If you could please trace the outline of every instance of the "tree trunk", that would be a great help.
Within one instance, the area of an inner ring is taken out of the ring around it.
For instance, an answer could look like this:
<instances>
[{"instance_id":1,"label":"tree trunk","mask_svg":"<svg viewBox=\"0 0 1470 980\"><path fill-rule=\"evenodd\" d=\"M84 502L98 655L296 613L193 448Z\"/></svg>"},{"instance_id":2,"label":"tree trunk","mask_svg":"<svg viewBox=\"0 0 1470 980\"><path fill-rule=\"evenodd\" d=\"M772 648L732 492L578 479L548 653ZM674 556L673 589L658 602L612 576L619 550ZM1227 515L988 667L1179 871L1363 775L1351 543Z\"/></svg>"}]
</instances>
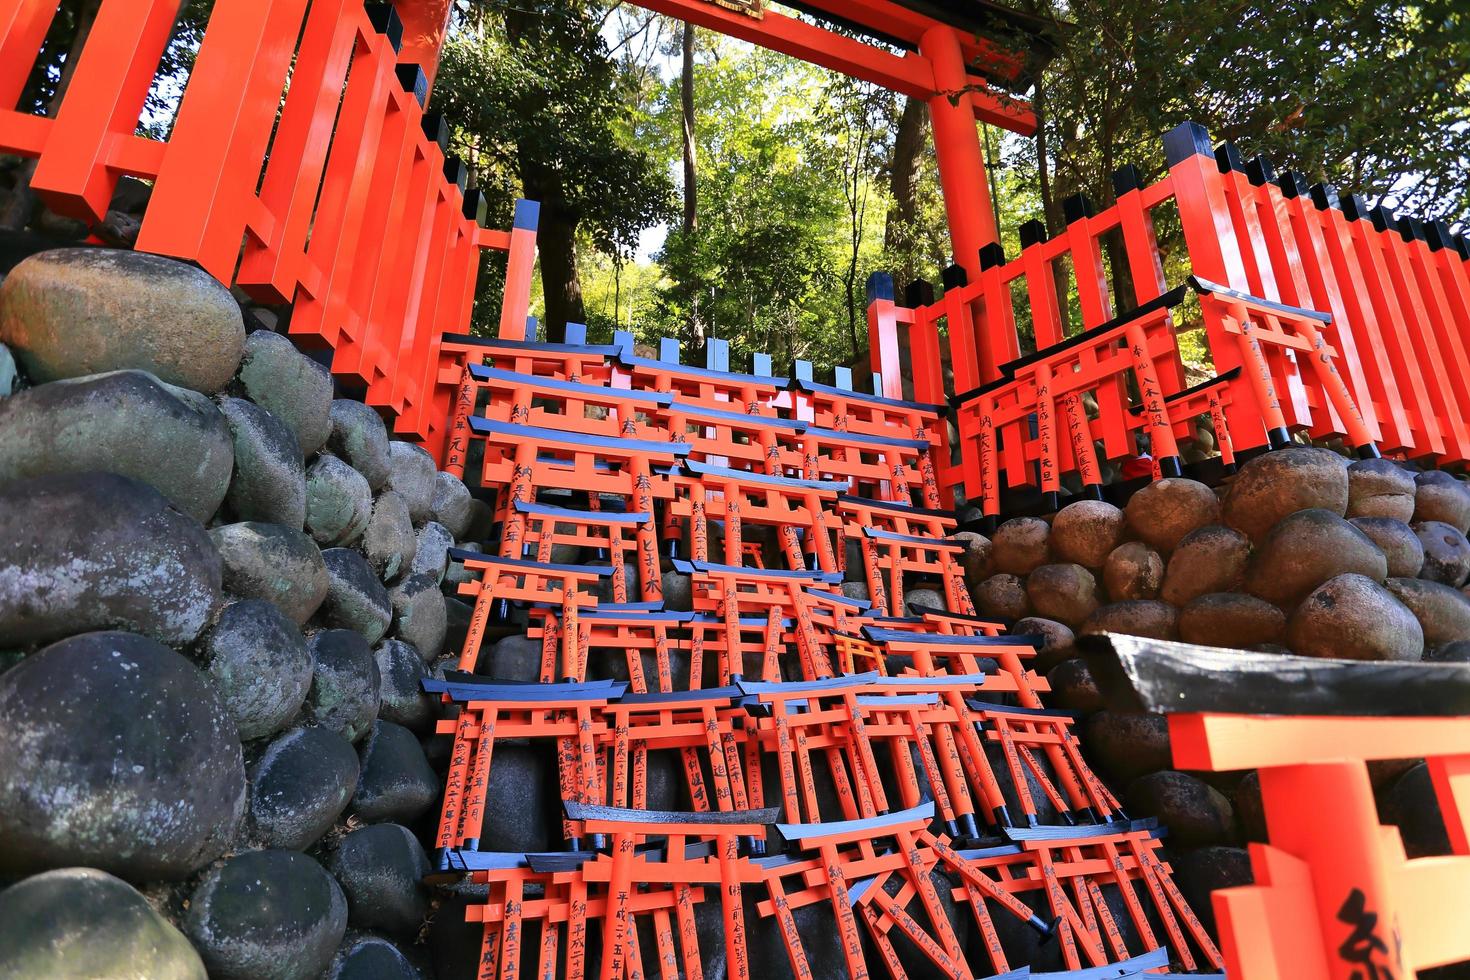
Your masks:
<instances>
[{"instance_id":1,"label":"tree trunk","mask_svg":"<svg viewBox=\"0 0 1470 980\"><path fill-rule=\"evenodd\" d=\"M924 147L924 127L928 110L921 100L907 97L898 123L890 169L890 207L885 221L884 242L885 252L898 258L898 266L891 270L901 288L915 277L914 246L918 188L921 173L920 164Z\"/></svg>"},{"instance_id":2,"label":"tree trunk","mask_svg":"<svg viewBox=\"0 0 1470 980\"><path fill-rule=\"evenodd\" d=\"M538 246L545 307L546 339L560 341L564 335L567 322L585 323L585 315L576 257L576 221L558 206L548 207L548 197L541 196L542 206L538 231Z\"/></svg>"},{"instance_id":3,"label":"tree trunk","mask_svg":"<svg viewBox=\"0 0 1470 980\"><path fill-rule=\"evenodd\" d=\"M680 87L682 126L683 184L683 212L682 233L687 239L697 232L698 223L697 152L694 78L696 27L686 21L683 27L681 44L682 54ZM685 327L688 340L693 350L702 350L705 344L706 331L700 307L701 292L698 283L686 283L690 301L688 319Z\"/></svg>"}]
</instances>

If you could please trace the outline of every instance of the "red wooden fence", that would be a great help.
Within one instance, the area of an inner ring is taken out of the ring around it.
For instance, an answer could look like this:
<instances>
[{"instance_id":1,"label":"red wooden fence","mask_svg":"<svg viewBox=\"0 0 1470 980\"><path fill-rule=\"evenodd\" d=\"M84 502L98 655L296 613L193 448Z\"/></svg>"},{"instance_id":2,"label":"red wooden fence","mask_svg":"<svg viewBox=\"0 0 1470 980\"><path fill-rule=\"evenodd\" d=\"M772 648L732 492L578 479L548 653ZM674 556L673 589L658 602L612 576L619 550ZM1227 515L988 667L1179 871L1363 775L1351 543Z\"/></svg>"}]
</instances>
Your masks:
<instances>
[{"instance_id":1,"label":"red wooden fence","mask_svg":"<svg viewBox=\"0 0 1470 980\"><path fill-rule=\"evenodd\" d=\"M997 245L982 251L980 281L968 282L956 266L947 271L944 295L934 302L923 288L910 290L911 305L898 305L879 279L870 293L870 342L875 370L889 396L899 396L906 376L918 401L935 402L1014 376L1010 363L1022 355L1012 302L1012 287L1022 288L1031 312L1037 352L1067 342L1065 310L1059 309L1054 266L1068 259L1085 332L1158 298L1169 289L1153 224L1156 208L1176 208L1193 275L1242 294L1328 315L1321 336L1370 437L1383 452L1445 464L1470 461L1470 358L1470 245L1440 222L1420 221L1338 195L1330 185L1309 186L1294 172L1277 175L1262 157L1245 163L1233 146L1213 149L1203 128L1185 123L1164 138L1169 173L1144 187L1131 167L1114 175L1117 204L1096 215L1082 198L1066 202L1067 229L1049 240L1038 222L1022 226L1022 254L1007 262ZM1324 437L1349 435L1350 422L1335 408L1331 388L1301 360L1310 348L1267 335L1262 349L1286 429ZM1268 444L1262 406L1221 303L1202 304L1207 342L1217 375L1246 366L1224 409L1235 451ZM1120 379L1110 378L1091 390L1097 404L1089 425L1107 460L1133 454L1142 419L1126 411L1131 391ZM1037 485L1041 434L1034 409L1013 420L1002 466L1008 486ZM961 499L978 500L976 432L961 433L957 454L941 453L939 484ZM1104 269L1102 239L1118 234L1132 280L1133 296L1112 296ZM1187 387L1178 354L1171 350L1155 359L1165 397ZM1085 470L1065 438L1058 447L1062 471ZM908 329L909 363L900 363L899 329Z\"/></svg>"},{"instance_id":2,"label":"red wooden fence","mask_svg":"<svg viewBox=\"0 0 1470 980\"><path fill-rule=\"evenodd\" d=\"M447 132L443 118L423 110L429 86L417 55L403 49L403 28L392 5L339 0L216 0L166 142L136 135L138 121L172 32L180 0L103 0L60 105L50 117L15 108L58 6L55 0L11 0L0 4L0 152L37 158L31 186L51 209L88 221L103 217L120 175L136 175L154 186L135 247L192 261L263 303L294 303L289 330L303 346L331 346L333 375L394 419L395 432L424 440L438 455L455 387L440 380L441 333L468 325L481 247L519 250L511 265L528 270L534 250L535 205L517 207L516 234L483 229L485 202L477 190L465 190L465 167L445 154ZM524 323L525 283L518 281L505 315Z\"/></svg>"}]
</instances>

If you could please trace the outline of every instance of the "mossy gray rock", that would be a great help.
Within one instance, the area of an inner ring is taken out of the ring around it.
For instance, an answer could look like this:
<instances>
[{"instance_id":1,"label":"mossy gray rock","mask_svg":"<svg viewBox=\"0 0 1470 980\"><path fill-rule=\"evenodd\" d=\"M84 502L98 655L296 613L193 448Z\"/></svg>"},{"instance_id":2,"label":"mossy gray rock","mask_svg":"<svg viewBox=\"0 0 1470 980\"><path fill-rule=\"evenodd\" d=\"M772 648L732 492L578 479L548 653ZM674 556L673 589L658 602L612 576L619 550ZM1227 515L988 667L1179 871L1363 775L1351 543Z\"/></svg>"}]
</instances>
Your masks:
<instances>
[{"instance_id":1,"label":"mossy gray rock","mask_svg":"<svg viewBox=\"0 0 1470 980\"><path fill-rule=\"evenodd\" d=\"M349 933L325 975L324 980L424 980L425 975L413 961L395 944L385 937L364 933L357 934Z\"/></svg>"},{"instance_id":2,"label":"mossy gray rock","mask_svg":"<svg viewBox=\"0 0 1470 980\"><path fill-rule=\"evenodd\" d=\"M243 522L215 527L209 534L218 549L223 565L223 587L229 594L242 598L261 599L271 602L297 625L305 624L327 598L329 583L328 569L322 553L310 537L300 530L269 523Z\"/></svg>"},{"instance_id":3,"label":"mossy gray rock","mask_svg":"<svg viewBox=\"0 0 1470 980\"><path fill-rule=\"evenodd\" d=\"M6 543L0 550L0 648L42 643L89 630L124 628L177 646L192 642L209 622L219 604L222 575L221 559L204 527L176 509L155 489L130 478L104 473L80 473L0 483L0 540Z\"/></svg>"},{"instance_id":4,"label":"mossy gray rock","mask_svg":"<svg viewBox=\"0 0 1470 980\"><path fill-rule=\"evenodd\" d=\"M1380 582L1387 577L1387 559L1367 535L1331 511L1318 508L1295 512L1284 518L1262 538L1251 560L1246 583L1246 591L1288 610L1324 582L1339 575L1356 574Z\"/></svg>"},{"instance_id":5,"label":"mossy gray rock","mask_svg":"<svg viewBox=\"0 0 1470 980\"><path fill-rule=\"evenodd\" d=\"M1344 659L1413 661L1421 658L1424 642L1422 628L1412 612L1391 593L1377 582L1361 575L1344 574L1325 582L1310 594L1292 614L1288 623L1287 644L1298 655Z\"/></svg>"},{"instance_id":6,"label":"mossy gray rock","mask_svg":"<svg viewBox=\"0 0 1470 980\"><path fill-rule=\"evenodd\" d=\"M1417 577L1422 569L1425 557L1424 547L1411 527L1401 520L1383 517L1360 517L1351 519L1350 523L1368 536L1385 556L1387 563L1387 573L1389 577Z\"/></svg>"},{"instance_id":7,"label":"mossy gray rock","mask_svg":"<svg viewBox=\"0 0 1470 980\"><path fill-rule=\"evenodd\" d=\"M303 453L308 457L322 448L331 432L332 380L324 368L297 350L286 336L265 330L256 330L246 339L234 390L266 410L279 419L294 432Z\"/></svg>"},{"instance_id":8,"label":"mossy gray rock","mask_svg":"<svg viewBox=\"0 0 1470 980\"><path fill-rule=\"evenodd\" d=\"M350 548L330 548L321 553L327 572L329 584L326 598L322 605L322 618L327 625L358 631L369 644L376 643L386 632L393 618L393 606L388 592L361 554Z\"/></svg>"},{"instance_id":9,"label":"mossy gray rock","mask_svg":"<svg viewBox=\"0 0 1470 980\"><path fill-rule=\"evenodd\" d=\"M1165 572L1165 565L1161 555L1146 543L1139 541L1122 543L1108 555L1103 568L1103 582L1106 595L1114 601L1157 598Z\"/></svg>"},{"instance_id":10,"label":"mossy gray rock","mask_svg":"<svg viewBox=\"0 0 1470 980\"><path fill-rule=\"evenodd\" d=\"M1436 521L1446 523L1463 533L1470 532L1470 487L1449 473L1435 470L1428 470L1415 475L1415 507L1410 522Z\"/></svg>"},{"instance_id":11,"label":"mossy gray rock","mask_svg":"<svg viewBox=\"0 0 1470 980\"><path fill-rule=\"evenodd\" d=\"M1178 624L1180 639L1188 643L1236 648L1253 648L1264 643L1279 643L1284 639L1287 617L1280 608L1262 599L1244 593L1223 592L1198 595L1180 609Z\"/></svg>"},{"instance_id":12,"label":"mossy gray rock","mask_svg":"<svg viewBox=\"0 0 1470 980\"><path fill-rule=\"evenodd\" d=\"M390 581L396 578L410 566L417 546L414 530L407 503L401 495L390 489L378 495L373 505L370 519L364 531L360 546L370 565L383 581Z\"/></svg>"},{"instance_id":13,"label":"mossy gray rock","mask_svg":"<svg viewBox=\"0 0 1470 980\"><path fill-rule=\"evenodd\" d=\"M424 661L415 647L396 638L380 641L373 651L380 678L380 718L420 732L428 731L437 715L434 702L423 689L422 682L429 674Z\"/></svg>"},{"instance_id":14,"label":"mossy gray rock","mask_svg":"<svg viewBox=\"0 0 1470 980\"><path fill-rule=\"evenodd\" d=\"M1125 509L1125 518L1128 530L1142 541L1163 555L1168 555L1183 536L1200 527L1220 523L1220 502L1214 491L1203 483L1181 478L1165 478L1145 486L1131 497Z\"/></svg>"},{"instance_id":15,"label":"mossy gray rock","mask_svg":"<svg viewBox=\"0 0 1470 980\"><path fill-rule=\"evenodd\" d=\"M1437 582L1415 578L1389 578L1385 583L1386 588L1411 611L1422 627L1425 647L1436 648L1460 641L1470 640L1470 599L1459 590Z\"/></svg>"},{"instance_id":16,"label":"mossy gray rock","mask_svg":"<svg viewBox=\"0 0 1470 980\"><path fill-rule=\"evenodd\" d=\"M409 566L409 573L413 575L424 575L441 584L444 580L449 564L448 549L455 546L455 540L446 527L436 521L428 521L417 531L413 559Z\"/></svg>"},{"instance_id":17,"label":"mossy gray rock","mask_svg":"<svg viewBox=\"0 0 1470 980\"><path fill-rule=\"evenodd\" d=\"M1439 521L1419 521L1411 525L1424 550L1424 562L1419 573L1419 577L1459 588L1470 578L1470 540L1451 523Z\"/></svg>"},{"instance_id":18,"label":"mossy gray rock","mask_svg":"<svg viewBox=\"0 0 1470 980\"><path fill-rule=\"evenodd\" d=\"M1160 595L1166 601L1179 607L1200 595L1213 592L1229 592L1237 588L1244 579L1251 548L1249 540L1239 531L1219 525L1209 525L1192 531L1180 540L1169 558Z\"/></svg>"},{"instance_id":19,"label":"mossy gray rock","mask_svg":"<svg viewBox=\"0 0 1470 980\"><path fill-rule=\"evenodd\" d=\"M183 926L208 966L211 980L315 980L327 968L347 928L347 904L338 883L312 859L294 851L275 849L239 853L205 876L191 896Z\"/></svg>"},{"instance_id":20,"label":"mossy gray rock","mask_svg":"<svg viewBox=\"0 0 1470 980\"><path fill-rule=\"evenodd\" d=\"M1254 542L1261 542L1282 519L1301 510L1322 509L1342 518L1348 503L1347 463L1342 457L1328 450L1299 446L1269 452L1254 458L1241 467L1223 503L1222 522L1243 532Z\"/></svg>"},{"instance_id":21,"label":"mossy gray rock","mask_svg":"<svg viewBox=\"0 0 1470 980\"><path fill-rule=\"evenodd\" d=\"M166 384L144 371L128 370L63 380L24 390L0 402L0 481L102 470L119 474L152 485L180 510L201 522L207 522L221 503L230 484L234 455L226 419L209 399L196 392Z\"/></svg>"},{"instance_id":22,"label":"mossy gray rock","mask_svg":"<svg viewBox=\"0 0 1470 980\"><path fill-rule=\"evenodd\" d=\"M218 857L233 839L246 807L244 767L233 720L205 675L180 655L147 638L123 632L100 632L71 637L34 654L0 676L0 868L20 872L82 864L112 872L134 881L182 878Z\"/></svg>"},{"instance_id":23,"label":"mossy gray rock","mask_svg":"<svg viewBox=\"0 0 1470 980\"><path fill-rule=\"evenodd\" d=\"M228 605L200 642L200 658L228 710L235 721L242 741L265 737L281 730L300 709L310 687L313 671L312 659L299 628L270 602L248 598Z\"/></svg>"},{"instance_id":24,"label":"mossy gray rock","mask_svg":"<svg viewBox=\"0 0 1470 980\"><path fill-rule=\"evenodd\" d=\"M286 425L265 410L243 399L221 397L218 402L233 437L235 467L227 495L230 511L238 520L274 523L299 530L305 522L306 490L302 452L294 434Z\"/></svg>"},{"instance_id":25,"label":"mossy gray rock","mask_svg":"<svg viewBox=\"0 0 1470 980\"><path fill-rule=\"evenodd\" d=\"M437 471L432 457L421 447L403 441L392 441L389 445L389 473L387 487L401 494L407 503L415 526L434 517L433 506Z\"/></svg>"},{"instance_id":26,"label":"mossy gray rock","mask_svg":"<svg viewBox=\"0 0 1470 980\"><path fill-rule=\"evenodd\" d=\"M323 727L293 728L271 741L247 769L250 788L249 825L252 834L266 847L303 850L324 836L344 810L356 787L360 769L356 751L344 737Z\"/></svg>"},{"instance_id":27,"label":"mossy gray rock","mask_svg":"<svg viewBox=\"0 0 1470 980\"><path fill-rule=\"evenodd\" d=\"M237 370L246 338L242 314L227 288L195 266L147 253L88 248L51 250L28 257L11 270L0 286L0 341L10 346L33 381L39 383L130 368L148 371L165 382L212 395L223 387Z\"/></svg>"},{"instance_id":28,"label":"mossy gray rock","mask_svg":"<svg viewBox=\"0 0 1470 980\"><path fill-rule=\"evenodd\" d=\"M431 504L431 517L446 527L452 535L459 537L466 533L473 517L472 506L473 499L468 489L460 479L447 472L439 471L435 475Z\"/></svg>"},{"instance_id":29,"label":"mossy gray rock","mask_svg":"<svg viewBox=\"0 0 1470 980\"><path fill-rule=\"evenodd\" d=\"M991 539L992 548L991 555L993 567L999 572L1015 575L1025 575L1048 561L1049 553L1050 526L1044 521L1033 517L1023 517L1009 520L1000 525Z\"/></svg>"},{"instance_id":30,"label":"mossy gray rock","mask_svg":"<svg viewBox=\"0 0 1470 980\"><path fill-rule=\"evenodd\" d=\"M142 895L115 876L90 868L66 868L29 877L0 892L0 976L54 980L208 980L204 964L183 934L153 909Z\"/></svg>"},{"instance_id":31,"label":"mossy gray rock","mask_svg":"<svg viewBox=\"0 0 1470 980\"><path fill-rule=\"evenodd\" d=\"M329 729L354 742L368 732L377 716L380 697L380 679L371 648L359 633L344 629L333 629L315 634L310 640L313 674L307 701L308 718L312 723Z\"/></svg>"},{"instance_id":32,"label":"mossy gray rock","mask_svg":"<svg viewBox=\"0 0 1470 980\"><path fill-rule=\"evenodd\" d=\"M356 830L344 837L339 846L327 859L327 866L341 886L348 900L349 920L354 927L379 930L395 937L412 937L420 927L428 911L428 896L420 881L429 870L428 861L418 841L405 827L394 824L380 824Z\"/></svg>"},{"instance_id":33,"label":"mossy gray rock","mask_svg":"<svg viewBox=\"0 0 1470 980\"><path fill-rule=\"evenodd\" d=\"M1101 569L1110 553L1121 543L1125 529L1125 514L1117 506L1101 501L1081 500L1062 508L1056 515L1051 526L1050 545L1052 552L1063 561L1075 563L1090 569Z\"/></svg>"},{"instance_id":34,"label":"mossy gray rock","mask_svg":"<svg viewBox=\"0 0 1470 980\"><path fill-rule=\"evenodd\" d=\"M342 546L354 544L362 535L372 515L373 498L366 479L349 465L334 456L323 453L306 470L306 505L305 528L322 546Z\"/></svg>"},{"instance_id":35,"label":"mossy gray rock","mask_svg":"<svg viewBox=\"0 0 1470 980\"><path fill-rule=\"evenodd\" d=\"M1347 469L1349 495L1346 515L1350 518L1389 518L1404 522L1411 520L1414 512L1416 486L1413 474L1391 461L1384 459L1355 460Z\"/></svg>"},{"instance_id":36,"label":"mossy gray rock","mask_svg":"<svg viewBox=\"0 0 1470 980\"><path fill-rule=\"evenodd\" d=\"M376 410L361 402L349 399L335 399L330 406L331 432L328 441L328 449L363 475L373 492L381 490L389 478L389 439L386 427Z\"/></svg>"},{"instance_id":37,"label":"mossy gray rock","mask_svg":"<svg viewBox=\"0 0 1470 980\"><path fill-rule=\"evenodd\" d=\"M1070 627L1080 626L1097 608L1099 604L1095 580L1087 568L1075 563L1058 563L1039 566L1028 575L1026 581L1026 593L1030 609L1037 615L1063 623Z\"/></svg>"},{"instance_id":38,"label":"mossy gray rock","mask_svg":"<svg viewBox=\"0 0 1470 980\"><path fill-rule=\"evenodd\" d=\"M426 574L407 577L392 587L388 592L393 611L392 635L413 645L427 661L435 659L443 649L447 630L447 614L443 595L436 580Z\"/></svg>"},{"instance_id":39,"label":"mossy gray rock","mask_svg":"<svg viewBox=\"0 0 1470 980\"><path fill-rule=\"evenodd\" d=\"M413 821L435 803L442 789L442 781L435 776L415 735L407 729L394 723L378 720L372 727L370 734L359 747L360 773L356 791L350 803L351 810L361 821Z\"/></svg>"}]
</instances>

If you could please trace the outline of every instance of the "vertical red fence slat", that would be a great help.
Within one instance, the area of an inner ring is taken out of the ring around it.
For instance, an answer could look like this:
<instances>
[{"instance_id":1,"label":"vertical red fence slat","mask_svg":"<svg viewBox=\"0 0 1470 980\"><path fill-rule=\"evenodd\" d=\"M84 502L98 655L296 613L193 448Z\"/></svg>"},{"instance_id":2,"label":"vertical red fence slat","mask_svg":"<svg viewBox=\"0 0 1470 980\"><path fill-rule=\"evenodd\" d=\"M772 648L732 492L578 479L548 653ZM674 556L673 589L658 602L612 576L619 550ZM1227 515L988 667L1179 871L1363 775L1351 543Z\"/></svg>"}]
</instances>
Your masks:
<instances>
[{"instance_id":1,"label":"vertical red fence slat","mask_svg":"<svg viewBox=\"0 0 1470 980\"><path fill-rule=\"evenodd\" d=\"M39 49L44 41L57 9L55 0L13 0L6 8L0 8L0 109L14 108L21 95Z\"/></svg>"}]
</instances>

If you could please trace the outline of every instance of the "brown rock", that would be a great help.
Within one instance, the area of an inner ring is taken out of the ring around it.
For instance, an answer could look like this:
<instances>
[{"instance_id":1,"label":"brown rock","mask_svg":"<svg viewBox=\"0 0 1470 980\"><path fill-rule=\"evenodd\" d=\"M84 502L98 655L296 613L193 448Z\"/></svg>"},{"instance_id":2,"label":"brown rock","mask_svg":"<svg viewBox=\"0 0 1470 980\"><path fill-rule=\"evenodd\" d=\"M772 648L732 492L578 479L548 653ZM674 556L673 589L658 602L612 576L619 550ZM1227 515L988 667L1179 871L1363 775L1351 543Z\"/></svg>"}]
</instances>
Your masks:
<instances>
[{"instance_id":1,"label":"brown rock","mask_svg":"<svg viewBox=\"0 0 1470 980\"><path fill-rule=\"evenodd\" d=\"M1459 641L1470 640L1470 598L1458 590L1437 582L1413 578L1389 578L1385 584L1386 588L1411 611L1422 627L1425 647L1435 648Z\"/></svg>"},{"instance_id":2,"label":"brown rock","mask_svg":"<svg viewBox=\"0 0 1470 980\"><path fill-rule=\"evenodd\" d=\"M1470 640L1460 640L1438 647L1429 647L1424 656L1425 661L1444 663L1470 663Z\"/></svg>"},{"instance_id":3,"label":"brown rock","mask_svg":"<svg viewBox=\"0 0 1470 980\"><path fill-rule=\"evenodd\" d=\"M1180 540L1168 562L1161 595L1165 601L1181 606L1197 596L1213 592L1229 592L1238 587L1243 580L1250 553L1250 542L1241 532L1219 525L1212 525L1194 530Z\"/></svg>"},{"instance_id":4,"label":"brown rock","mask_svg":"<svg viewBox=\"0 0 1470 980\"><path fill-rule=\"evenodd\" d=\"M1124 530L1124 512L1117 507L1104 501L1085 500L1072 503L1058 511L1052 523L1050 540L1052 552L1061 559L1092 569L1102 568L1109 554L1121 542Z\"/></svg>"},{"instance_id":5,"label":"brown rock","mask_svg":"<svg viewBox=\"0 0 1470 980\"><path fill-rule=\"evenodd\" d=\"M1041 565L1027 576L1026 591L1031 608L1039 615L1076 627L1098 608L1095 579L1082 565L1068 563Z\"/></svg>"},{"instance_id":6,"label":"brown rock","mask_svg":"<svg viewBox=\"0 0 1470 980\"><path fill-rule=\"evenodd\" d=\"M1357 460L1347 467L1349 496L1346 514L1349 518L1366 517L1395 519L1407 523L1412 517L1415 506L1415 483L1413 475L1392 461L1384 459Z\"/></svg>"},{"instance_id":7,"label":"brown rock","mask_svg":"<svg viewBox=\"0 0 1470 980\"><path fill-rule=\"evenodd\" d=\"M1234 811L1229 801L1224 795L1196 777L1177 771L1167 770L1140 777L1127 787L1126 800L1130 814L1154 816L1169 828L1171 842L1185 846L1203 846L1235 843L1238 832Z\"/></svg>"},{"instance_id":8,"label":"brown rock","mask_svg":"<svg viewBox=\"0 0 1470 980\"><path fill-rule=\"evenodd\" d=\"M1080 636L1104 632L1112 632L1164 640L1178 640L1178 612L1174 606L1159 600L1128 600L1102 606L1085 621L1080 631Z\"/></svg>"},{"instance_id":9,"label":"brown rock","mask_svg":"<svg viewBox=\"0 0 1470 980\"><path fill-rule=\"evenodd\" d=\"M1216 922L1211 894L1220 889L1238 887L1253 884L1254 878L1249 853L1245 848L1226 846L1206 846L1185 851L1172 855L1171 862L1177 884L1187 903L1210 933L1217 934Z\"/></svg>"},{"instance_id":10,"label":"brown rock","mask_svg":"<svg viewBox=\"0 0 1470 980\"><path fill-rule=\"evenodd\" d=\"M1161 553L1168 554L1182 537L1196 528L1219 522L1221 511L1220 502L1214 491L1202 483L1182 478L1167 478L1155 482L1136 492L1125 507L1125 517L1128 529L1140 539Z\"/></svg>"},{"instance_id":11,"label":"brown rock","mask_svg":"<svg viewBox=\"0 0 1470 980\"><path fill-rule=\"evenodd\" d=\"M964 544L967 549L960 556L960 561L968 582L975 583L982 581L991 574L991 560L992 546L989 539L977 532L961 531L951 536L951 540Z\"/></svg>"},{"instance_id":12,"label":"brown rock","mask_svg":"<svg viewBox=\"0 0 1470 980\"><path fill-rule=\"evenodd\" d=\"M1241 779L1231 797L1233 807L1236 813L1241 834L1245 841L1265 843L1268 839L1267 828L1261 791L1259 772L1252 770Z\"/></svg>"},{"instance_id":13,"label":"brown rock","mask_svg":"<svg viewBox=\"0 0 1470 980\"><path fill-rule=\"evenodd\" d=\"M1163 560L1159 553L1145 543L1136 541L1122 543L1110 553L1105 562L1103 576L1106 595L1114 601L1137 599L1151 599L1157 597L1163 579L1165 567Z\"/></svg>"},{"instance_id":14,"label":"brown rock","mask_svg":"<svg viewBox=\"0 0 1470 980\"><path fill-rule=\"evenodd\" d=\"M1398 827L1408 857L1413 858L1451 854L1451 849L1443 818L1427 765L1419 763L1408 770L1381 796L1379 809L1384 822Z\"/></svg>"},{"instance_id":15,"label":"brown rock","mask_svg":"<svg viewBox=\"0 0 1470 980\"><path fill-rule=\"evenodd\" d=\"M1025 575L1046 562L1048 557L1049 525L1038 518L1025 517L1009 520L1000 526L992 539L992 559L995 569L1000 572L1016 575Z\"/></svg>"},{"instance_id":16,"label":"brown rock","mask_svg":"<svg viewBox=\"0 0 1470 980\"><path fill-rule=\"evenodd\" d=\"M1222 592L1197 596L1182 608L1179 615L1178 626L1180 638L1187 643L1238 648L1249 648L1278 642L1285 634L1286 616L1279 608L1259 598L1244 593Z\"/></svg>"},{"instance_id":17,"label":"brown rock","mask_svg":"<svg viewBox=\"0 0 1470 980\"><path fill-rule=\"evenodd\" d=\"M1431 470L1416 474L1415 506L1411 522L1438 521L1449 524L1464 533L1470 530L1470 488L1450 474L1440 471Z\"/></svg>"},{"instance_id":18,"label":"brown rock","mask_svg":"<svg viewBox=\"0 0 1470 980\"><path fill-rule=\"evenodd\" d=\"M1295 610L1288 623L1287 641L1292 650L1299 655L1343 659L1412 661L1420 659L1424 643L1422 629L1411 611L1380 584L1361 575L1345 574L1331 579L1314 590Z\"/></svg>"},{"instance_id":19,"label":"brown rock","mask_svg":"<svg viewBox=\"0 0 1470 980\"><path fill-rule=\"evenodd\" d=\"M1357 517L1349 521L1369 537L1384 554L1387 561L1388 577L1418 577L1424 562L1424 547L1412 528L1401 520L1385 517Z\"/></svg>"},{"instance_id":20,"label":"brown rock","mask_svg":"<svg viewBox=\"0 0 1470 980\"><path fill-rule=\"evenodd\" d=\"M1310 447L1292 447L1267 453L1250 460L1240 470L1223 503L1222 512L1225 523L1243 532L1254 542L1259 542L1286 516L1305 509L1324 509L1340 517L1345 514L1348 500L1348 483L1345 460L1334 452Z\"/></svg>"},{"instance_id":21,"label":"brown rock","mask_svg":"<svg viewBox=\"0 0 1470 980\"><path fill-rule=\"evenodd\" d=\"M1072 629L1060 622L1037 616L1028 616L1016 621L1009 630L1011 634L1040 636L1044 640L1031 664L1036 670L1045 671L1062 659L1073 656L1074 633Z\"/></svg>"},{"instance_id":22,"label":"brown rock","mask_svg":"<svg viewBox=\"0 0 1470 980\"><path fill-rule=\"evenodd\" d=\"M1446 522L1436 521L1421 521L1413 524L1412 528L1424 549L1424 563L1419 573L1419 577L1457 587L1464 585L1470 576L1470 541L1454 526Z\"/></svg>"},{"instance_id":23,"label":"brown rock","mask_svg":"<svg viewBox=\"0 0 1470 980\"><path fill-rule=\"evenodd\" d=\"M1100 711L1104 708L1104 700L1093 676L1083 658L1072 658L1059 663L1046 673L1046 678L1051 691L1047 702L1054 707L1075 712L1090 713Z\"/></svg>"},{"instance_id":24,"label":"brown rock","mask_svg":"<svg viewBox=\"0 0 1470 980\"><path fill-rule=\"evenodd\" d=\"M1025 584L1021 578L1012 574L1001 573L992 576L981 583L974 591L974 598L979 610L983 615L1008 619L1021 619L1030 611Z\"/></svg>"},{"instance_id":25,"label":"brown rock","mask_svg":"<svg viewBox=\"0 0 1470 980\"><path fill-rule=\"evenodd\" d=\"M1387 560L1370 538L1336 514L1322 509L1310 509L1294 513L1285 518L1261 540L1251 559L1245 590L1288 610L1324 581L1340 575L1354 573L1381 582L1387 575Z\"/></svg>"},{"instance_id":26,"label":"brown rock","mask_svg":"<svg viewBox=\"0 0 1470 980\"><path fill-rule=\"evenodd\" d=\"M1095 760L1105 773L1121 784L1141 776L1168 768L1171 764L1168 723L1165 717L1157 714L1123 713L1103 710L1092 715L1084 721L1083 744L1087 753Z\"/></svg>"}]
</instances>

